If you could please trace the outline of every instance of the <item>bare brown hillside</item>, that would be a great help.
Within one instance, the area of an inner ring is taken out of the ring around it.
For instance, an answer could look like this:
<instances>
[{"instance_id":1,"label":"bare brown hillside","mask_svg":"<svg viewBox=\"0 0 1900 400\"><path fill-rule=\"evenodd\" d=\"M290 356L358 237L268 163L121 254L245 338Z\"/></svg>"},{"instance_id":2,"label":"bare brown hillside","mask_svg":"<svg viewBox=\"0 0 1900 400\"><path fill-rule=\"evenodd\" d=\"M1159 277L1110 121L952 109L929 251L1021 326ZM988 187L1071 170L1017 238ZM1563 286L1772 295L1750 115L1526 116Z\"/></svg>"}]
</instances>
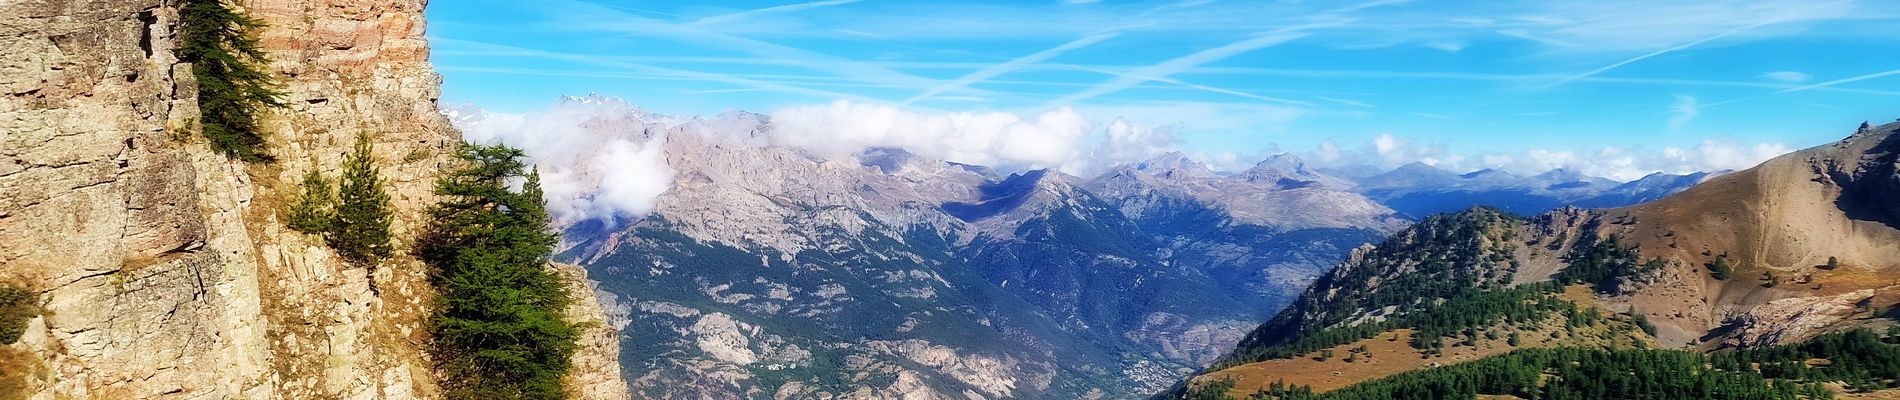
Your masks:
<instances>
[{"instance_id":1,"label":"bare brown hillside","mask_svg":"<svg viewBox=\"0 0 1900 400\"><path fill-rule=\"evenodd\" d=\"M1711 340L1711 345L1795 341L1832 324L1847 323L1869 305L1879 308L1900 301L1890 289L1900 282L1900 228L1893 216L1900 207L1900 178L1893 171L1900 159L1900 122L1864 129L1840 141L1778 157L1749 170L1719 177L1660 201L1607 212L1613 218L1627 218L1635 223L1610 227L1639 244L1644 255L1675 260L1666 281L1626 299L1656 317L1658 324L1673 325L1684 334L1696 334L1730 325L1734 330L1726 341ZM1729 280L1711 279L1706 264L1725 254L1735 270ZM1837 269L1824 268L1831 257L1839 260ZM1673 337L1678 343L1695 338Z\"/></svg>"}]
</instances>

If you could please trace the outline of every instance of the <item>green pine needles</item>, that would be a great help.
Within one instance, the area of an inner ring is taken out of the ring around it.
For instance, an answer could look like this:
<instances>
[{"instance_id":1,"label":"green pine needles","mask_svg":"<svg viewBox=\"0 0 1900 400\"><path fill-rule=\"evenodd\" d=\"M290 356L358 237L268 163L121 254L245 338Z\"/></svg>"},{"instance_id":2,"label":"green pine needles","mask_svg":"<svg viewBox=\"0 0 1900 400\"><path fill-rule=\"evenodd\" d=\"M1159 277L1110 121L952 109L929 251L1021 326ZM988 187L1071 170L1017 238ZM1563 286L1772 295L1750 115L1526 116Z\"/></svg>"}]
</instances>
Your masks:
<instances>
[{"instance_id":1,"label":"green pine needles","mask_svg":"<svg viewBox=\"0 0 1900 400\"><path fill-rule=\"evenodd\" d=\"M382 189L383 183L373 153L373 145L366 134L359 134L352 153L345 159L342 175L339 180L333 225L325 237L340 255L353 260L364 261L388 257L392 251L389 225L391 216L389 195Z\"/></svg>"},{"instance_id":2,"label":"green pine needles","mask_svg":"<svg viewBox=\"0 0 1900 400\"><path fill-rule=\"evenodd\" d=\"M27 325L27 321L38 315L37 293L15 286L0 284L0 345L12 344L18 341L24 333Z\"/></svg>"},{"instance_id":3,"label":"green pine needles","mask_svg":"<svg viewBox=\"0 0 1900 400\"><path fill-rule=\"evenodd\" d=\"M384 191L380 170L375 164L373 144L367 134L359 134L352 153L346 157L337 188L333 193L329 180L314 168L306 174L303 180L301 197L289 212L289 227L300 232L324 235L326 242L342 256L355 262L370 262L391 256L393 249L390 228L391 211L390 196Z\"/></svg>"},{"instance_id":4,"label":"green pine needles","mask_svg":"<svg viewBox=\"0 0 1900 400\"><path fill-rule=\"evenodd\" d=\"M293 207L289 216L289 228L306 233L323 233L329 230L335 217L334 212L336 198L330 183L314 166L305 176L301 185L302 193L298 201Z\"/></svg>"},{"instance_id":5,"label":"green pine needles","mask_svg":"<svg viewBox=\"0 0 1900 400\"><path fill-rule=\"evenodd\" d=\"M202 132L213 148L230 157L249 162L271 161L259 128L258 118L266 108L282 107L281 93L274 89L271 75L259 67L267 58L251 31L263 26L261 22L234 10L222 0L185 0L181 9L180 44L176 52L180 60L192 64L192 72L198 83L197 100L201 115L200 122Z\"/></svg>"},{"instance_id":6,"label":"green pine needles","mask_svg":"<svg viewBox=\"0 0 1900 400\"><path fill-rule=\"evenodd\" d=\"M499 146L465 145L457 154L462 167L439 179L435 191L443 199L429 211L433 224L419 242L418 255L432 267L432 282L441 296L433 330L446 398L496 399L560 399L566 396L562 383L578 336L575 326L563 320L562 312L570 300L559 278L545 267L558 237L547 229L549 220L537 172L527 168L521 150ZM511 189L512 182L521 182L520 189Z\"/></svg>"}]
</instances>

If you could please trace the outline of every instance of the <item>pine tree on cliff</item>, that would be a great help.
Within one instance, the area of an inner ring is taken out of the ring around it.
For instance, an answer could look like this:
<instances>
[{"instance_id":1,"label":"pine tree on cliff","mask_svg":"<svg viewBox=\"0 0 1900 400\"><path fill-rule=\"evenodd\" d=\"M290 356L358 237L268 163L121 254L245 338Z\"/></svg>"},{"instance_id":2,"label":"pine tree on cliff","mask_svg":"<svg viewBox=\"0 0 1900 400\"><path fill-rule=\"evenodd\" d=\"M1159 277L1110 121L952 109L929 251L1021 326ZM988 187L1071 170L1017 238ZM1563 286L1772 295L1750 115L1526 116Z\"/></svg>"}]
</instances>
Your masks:
<instances>
[{"instance_id":1,"label":"pine tree on cliff","mask_svg":"<svg viewBox=\"0 0 1900 400\"><path fill-rule=\"evenodd\" d=\"M359 134L352 153L345 159L342 175L339 181L335 216L328 237L329 244L342 256L357 261L369 261L389 256L392 250L389 225L391 216L389 195L384 191L379 169L375 164L373 145L366 134Z\"/></svg>"},{"instance_id":2,"label":"pine tree on cliff","mask_svg":"<svg viewBox=\"0 0 1900 400\"><path fill-rule=\"evenodd\" d=\"M545 267L558 237L547 229L549 220L537 172L526 168L521 150L500 146L467 145L457 154L462 167L450 172L437 183L436 192L443 199L430 210L432 225L420 242L418 255L432 267L432 282L441 296L434 328L437 358L445 377L442 384L447 398L518 399L559 399L565 396L561 382L575 348L576 330L561 314L570 300L562 283ZM520 190L510 190L510 182L522 182Z\"/></svg>"},{"instance_id":3,"label":"pine tree on cliff","mask_svg":"<svg viewBox=\"0 0 1900 400\"><path fill-rule=\"evenodd\" d=\"M201 131L213 148L228 156L249 162L270 161L271 157L265 150L264 140L259 130L258 117L265 109L283 106L269 74L261 68L266 56L252 34L262 23L233 9L223 0L185 0L180 11L180 43L176 53L180 60L190 64L198 86L197 96Z\"/></svg>"},{"instance_id":4,"label":"pine tree on cliff","mask_svg":"<svg viewBox=\"0 0 1900 400\"><path fill-rule=\"evenodd\" d=\"M318 169L313 167L304 177L301 187L302 192L298 202L293 207L289 216L289 228L306 233L322 233L328 231L335 219L334 209L336 201L335 193L329 182Z\"/></svg>"},{"instance_id":5,"label":"pine tree on cliff","mask_svg":"<svg viewBox=\"0 0 1900 400\"><path fill-rule=\"evenodd\" d=\"M39 315L41 310L37 307L37 292L33 292L23 288L5 284L0 284L0 345L9 345L18 341L26 331L29 320ZM4 384L0 384L0 389L5 389ZM5 367L0 367L0 371L4 371Z\"/></svg>"}]
</instances>

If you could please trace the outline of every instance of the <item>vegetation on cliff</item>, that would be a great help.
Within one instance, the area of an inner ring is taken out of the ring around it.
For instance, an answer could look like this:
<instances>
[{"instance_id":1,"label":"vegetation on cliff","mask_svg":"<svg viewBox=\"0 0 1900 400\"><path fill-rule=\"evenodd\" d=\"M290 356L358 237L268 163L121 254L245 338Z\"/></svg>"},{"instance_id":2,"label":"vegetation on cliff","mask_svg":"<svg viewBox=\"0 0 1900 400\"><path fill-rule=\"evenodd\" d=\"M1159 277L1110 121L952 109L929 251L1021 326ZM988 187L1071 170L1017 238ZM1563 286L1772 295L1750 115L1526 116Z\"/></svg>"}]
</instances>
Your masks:
<instances>
[{"instance_id":1,"label":"vegetation on cliff","mask_svg":"<svg viewBox=\"0 0 1900 400\"><path fill-rule=\"evenodd\" d=\"M566 397L562 385L578 335L575 326L563 320L562 311L570 300L559 277L544 268L558 237L547 229L549 220L537 172L527 169L521 150L498 146L467 145L457 154L461 168L450 171L438 181L435 191L443 199L430 210L432 225L420 241L419 256L431 266L431 279L440 294L439 309L434 320L435 347L443 376L442 384L447 398L514 399L558 399ZM520 190L510 189L513 182L520 182Z\"/></svg>"},{"instance_id":2,"label":"vegetation on cliff","mask_svg":"<svg viewBox=\"0 0 1900 400\"><path fill-rule=\"evenodd\" d=\"M391 201L376 163L373 144L367 135L359 134L352 153L347 156L336 189L332 190L329 180L314 168L306 174L301 185L301 196L289 212L287 225L296 231L323 235L327 244L345 258L357 262L370 262L391 256L393 249L390 228L392 214Z\"/></svg>"},{"instance_id":3,"label":"vegetation on cliff","mask_svg":"<svg viewBox=\"0 0 1900 400\"><path fill-rule=\"evenodd\" d=\"M0 284L0 344L11 344L19 340L25 330L28 320L36 316L39 312L36 294L29 290L9 285Z\"/></svg>"},{"instance_id":4,"label":"vegetation on cliff","mask_svg":"<svg viewBox=\"0 0 1900 400\"><path fill-rule=\"evenodd\" d=\"M357 261L366 261L388 257L392 251L389 226L391 215L390 197L384 190L380 170L375 164L373 144L366 134L359 134L352 153L345 159L342 175L338 181L337 200L334 212L334 219L326 237L331 246L342 256Z\"/></svg>"},{"instance_id":5,"label":"vegetation on cliff","mask_svg":"<svg viewBox=\"0 0 1900 400\"><path fill-rule=\"evenodd\" d=\"M197 99L200 115L200 130L214 149L230 157L249 162L270 161L271 157L265 149L265 142L259 128L259 116L268 108L284 106L270 74L261 68L266 57L252 31L263 26L261 22L234 9L222 0L185 0L180 10L179 45L176 53L180 60L190 64L198 86Z\"/></svg>"},{"instance_id":6,"label":"vegetation on cliff","mask_svg":"<svg viewBox=\"0 0 1900 400\"><path fill-rule=\"evenodd\" d=\"M306 173L301 184L301 193L298 201L292 208L288 217L288 226L295 230L306 233L322 233L328 231L334 219L334 210L336 199L334 191L328 179L324 177L319 169L313 167Z\"/></svg>"}]
</instances>

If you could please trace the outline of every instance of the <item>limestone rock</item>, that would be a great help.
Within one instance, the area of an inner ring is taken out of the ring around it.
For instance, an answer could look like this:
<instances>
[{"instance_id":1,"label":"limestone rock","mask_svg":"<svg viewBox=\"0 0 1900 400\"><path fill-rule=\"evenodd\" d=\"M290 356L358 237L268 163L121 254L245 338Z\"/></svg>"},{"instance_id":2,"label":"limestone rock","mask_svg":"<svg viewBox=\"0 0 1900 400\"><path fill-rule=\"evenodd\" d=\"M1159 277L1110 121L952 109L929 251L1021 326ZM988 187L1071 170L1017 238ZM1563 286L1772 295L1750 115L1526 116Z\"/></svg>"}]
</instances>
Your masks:
<instances>
[{"instance_id":1,"label":"limestone rock","mask_svg":"<svg viewBox=\"0 0 1900 400\"><path fill-rule=\"evenodd\" d=\"M0 282L35 289L48 313L32 322L26 340L12 346L36 357L47 372L27 381L29 398L349 398L434 398L425 321L433 295L421 263L403 256L373 268L342 262L315 238L286 229L281 219L305 170L335 170L359 131L372 135L396 211L395 234L410 238L429 203L434 176L459 136L436 110L439 79L428 64L421 0L241 0L236 3L268 26L258 33L290 106L267 115L263 123L275 164L246 165L215 154L196 133L195 81L174 54L179 2L155 0L22 0L0 5L0 104Z\"/></svg>"},{"instance_id":2,"label":"limestone rock","mask_svg":"<svg viewBox=\"0 0 1900 400\"><path fill-rule=\"evenodd\" d=\"M1752 308L1735 319L1735 333L1727 339L1728 346L1747 347L1778 344L1795 343L1823 332L1825 328L1851 317L1860 309L1859 305L1871 300L1876 292L1872 288L1830 296L1785 298Z\"/></svg>"},{"instance_id":3,"label":"limestone rock","mask_svg":"<svg viewBox=\"0 0 1900 400\"><path fill-rule=\"evenodd\" d=\"M589 400L622 400L630 398L627 384L623 377L619 358L621 331L610 319L603 303L595 300L596 283L588 279L585 269L569 264L553 263L550 267L564 279L573 298L565 314L568 322L578 324L581 328L581 338L577 344L577 351L573 357L567 381L567 387L573 398Z\"/></svg>"}]
</instances>

